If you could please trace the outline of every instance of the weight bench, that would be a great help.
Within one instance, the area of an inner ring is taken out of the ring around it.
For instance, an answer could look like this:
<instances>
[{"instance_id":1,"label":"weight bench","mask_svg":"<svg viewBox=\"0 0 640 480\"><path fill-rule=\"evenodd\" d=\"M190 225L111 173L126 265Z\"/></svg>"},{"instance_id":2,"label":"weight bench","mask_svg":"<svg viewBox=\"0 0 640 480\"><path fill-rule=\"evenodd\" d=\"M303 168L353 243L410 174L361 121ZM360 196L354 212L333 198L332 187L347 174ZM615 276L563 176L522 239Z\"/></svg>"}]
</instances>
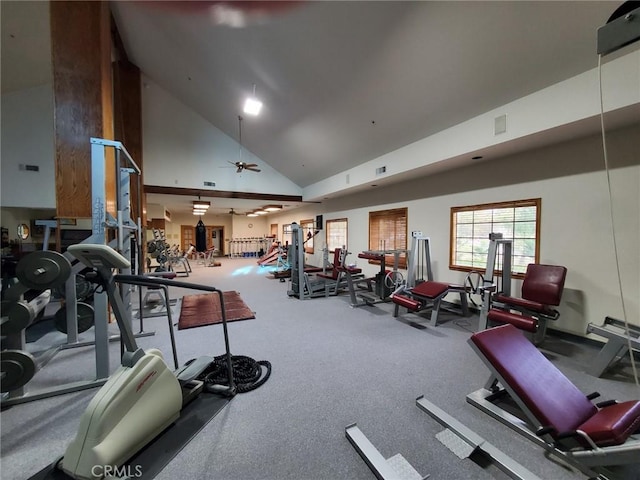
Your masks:
<instances>
[{"instance_id":1,"label":"weight bench","mask_svg":"<svg viewBox=\"0 0 640 480\"><path fill-rule=\"evenodd\" d=\"M549 320L557 320L561 314L552 307L560 304L567 272L566 268L562 266L537 264L528 264L522 285L521 298L506 295L498 293L491 298L488 312L482 311L479 322L479 329L483 330L491 326L502 324L511 324L520 329L533 334L533 343L538 345L544 338Z\"/></svg>"},{"instance_id":2,"label":"weight bench","mask_svg":"<svg viewBox=\"0 0 640 480\"><path fill-rule=\"evenodd\" d=\"M634 464L640 463L640 401L628 401L624 402L608 401L595 404L590 402L600 394L585 395L568 379L513 325L508 324L474 333L469 340L470 344L492 373L484 388L467 395L467 401L590 476L603 471L603 467Z\"/></svg>"},{"instance_id":3,"label":"weight bench","mask_svg":"<svg viewBox=\"0 0 640 480\"><path fill-rule=\"evenodd\" d=\"M416 313L426 309L431 308L431 312L430 325L435 327L438 323L438 320L443 300L449 293L457 293L460 297L460 306L461 312L455 312L465 316L469 316L467 296L467 290L464 286L432 281L424 281L409 290L402 286L391 295L391 300L395 304L393 316L397 317L399 313L399 307L405 307L409 312Z\"/></svg>"},{"instance_id":4,"label":"weight bench","mask_svg":"<svg viewBox=\"0 0 640 480\"><path fill-rule=\"evenodd\" d=\"M628 332L624 322L610 317L606 317L603 325L588 324L587 333L593 333L609 339L608 340L596 357L587 372L599 378L611 365L616 363L629 353L629 347L640 357L640 327L632 324L628 324Z\"/></svg>"}]
</instances>

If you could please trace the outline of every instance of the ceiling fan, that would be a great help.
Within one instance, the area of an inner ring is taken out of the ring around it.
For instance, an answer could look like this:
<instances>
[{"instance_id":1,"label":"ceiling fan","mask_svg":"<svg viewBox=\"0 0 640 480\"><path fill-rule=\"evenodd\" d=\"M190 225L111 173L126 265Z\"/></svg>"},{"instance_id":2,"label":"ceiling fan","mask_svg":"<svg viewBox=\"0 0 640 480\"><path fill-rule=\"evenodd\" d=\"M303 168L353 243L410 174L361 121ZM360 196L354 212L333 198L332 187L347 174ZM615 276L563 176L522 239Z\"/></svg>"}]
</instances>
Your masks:
<instances>
[{"instance_id":1,"label":"ceiling fan","mask_svg":"<svg viewBox=\"0 0 640 480\"><path fill-rule=\"evenodd\" d=\"M240 173L244 170L258 172L262 171L256 167L259 166L255 163L248 163L242 161L242 122L243 118L239 114L238 118L239 124L239 161L235 162L227 161L236 167L236 173Z\"/></svg>"},{"instance_id":2,"label":"ceiling fan","mask_svg":"<svg viewBox=\"0 0 640 480\"><path fill-rule=\"evenodd\" d=\"M236 212L235 211L233 207L232 207L228 213L228 214L233 215L243 215L243 214Z\"/></svg>"},{"instance_id":3,"label":"ceiling fan","mask_svg":"<svg viewBox=\"0 0 640 480\"><path fill-rule=\"evenodd\" d=\"M254 163L248 163L240 161L237 162L227 161L236 167L236 172L240 174L243 170L247 170L256 172L260 172L261 170L255 167L259 166L258 165Z\"/></svg>"}]
</instances>

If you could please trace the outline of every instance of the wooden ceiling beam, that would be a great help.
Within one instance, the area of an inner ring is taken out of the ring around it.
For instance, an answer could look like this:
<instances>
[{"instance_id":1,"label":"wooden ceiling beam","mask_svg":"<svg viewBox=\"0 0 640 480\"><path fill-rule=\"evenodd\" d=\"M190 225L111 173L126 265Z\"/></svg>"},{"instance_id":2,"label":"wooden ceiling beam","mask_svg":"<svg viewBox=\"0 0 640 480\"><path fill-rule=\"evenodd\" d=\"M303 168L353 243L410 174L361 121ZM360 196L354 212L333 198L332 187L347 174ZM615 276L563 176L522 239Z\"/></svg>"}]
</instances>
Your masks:
<instances>
[{"instance_id":1,"label":"wooden ceiling beam","mask_svg":"<svg viewBox=\"0 0 640 480\"><path fill-rule=\"evenodd\" d=\"M145 193L163 194L172 195L180 195L207 198L231 198L255 200L285 202L303 202L302 196L294 195L266 194L260 193L226 191L199 189L172 187L145 185L144 188Z\"/></svg>"}]
</instances>

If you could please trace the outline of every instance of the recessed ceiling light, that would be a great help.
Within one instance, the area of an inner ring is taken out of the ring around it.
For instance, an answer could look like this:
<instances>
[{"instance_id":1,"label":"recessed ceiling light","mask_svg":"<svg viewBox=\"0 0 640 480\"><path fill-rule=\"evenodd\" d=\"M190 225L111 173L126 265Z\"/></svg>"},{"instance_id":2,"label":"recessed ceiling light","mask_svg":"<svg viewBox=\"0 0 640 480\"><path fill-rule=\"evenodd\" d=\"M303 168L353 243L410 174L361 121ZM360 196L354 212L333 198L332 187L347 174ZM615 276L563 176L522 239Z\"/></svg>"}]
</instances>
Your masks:
<instances>
[{"instance_id":1,"label":"recessed ceiling light","mask_svg":"<svg viewBox=\"0 0 640 480\"><path fill-rule=\"evenodd\" d=\"M254 83L253 88L253 95L249 97L245 100L244 109L244 113L255 116L259 114L261 110L263 105L261 101L256 97L256 87Z\"/></svg>"}]
</instances>

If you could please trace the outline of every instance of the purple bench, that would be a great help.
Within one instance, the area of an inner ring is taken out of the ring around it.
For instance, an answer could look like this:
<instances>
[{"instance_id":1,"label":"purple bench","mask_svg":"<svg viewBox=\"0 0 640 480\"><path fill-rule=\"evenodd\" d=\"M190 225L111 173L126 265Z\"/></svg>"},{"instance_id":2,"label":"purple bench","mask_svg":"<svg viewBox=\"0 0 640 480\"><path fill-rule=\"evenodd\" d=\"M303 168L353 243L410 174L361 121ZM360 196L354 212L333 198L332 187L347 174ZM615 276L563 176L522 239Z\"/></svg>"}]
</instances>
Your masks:
<instances>
[{"instance_id":1,"label":"purple bench","mask_svg":"<svg viewBox=\"0 0 640 480\"><path fill-rule=\"evenodd\" d=\"M520 409L532 436L544 440L549 448L558 450L589 465L614 465L640 462L640 439L633 436L640 433L640 401L634 400L622 402L611 401L594 404L591 400L599 394L585 395L526 338L523 333L511 324L507 324L474 333L469 340L472 347L488 367L492 374L484 389L469 395L466 400L507 424L518 431L522 429L521 425L509 419L510 415L494 414L498 407L492 402L506 393Z\"/></svg>"}]
</instances>

